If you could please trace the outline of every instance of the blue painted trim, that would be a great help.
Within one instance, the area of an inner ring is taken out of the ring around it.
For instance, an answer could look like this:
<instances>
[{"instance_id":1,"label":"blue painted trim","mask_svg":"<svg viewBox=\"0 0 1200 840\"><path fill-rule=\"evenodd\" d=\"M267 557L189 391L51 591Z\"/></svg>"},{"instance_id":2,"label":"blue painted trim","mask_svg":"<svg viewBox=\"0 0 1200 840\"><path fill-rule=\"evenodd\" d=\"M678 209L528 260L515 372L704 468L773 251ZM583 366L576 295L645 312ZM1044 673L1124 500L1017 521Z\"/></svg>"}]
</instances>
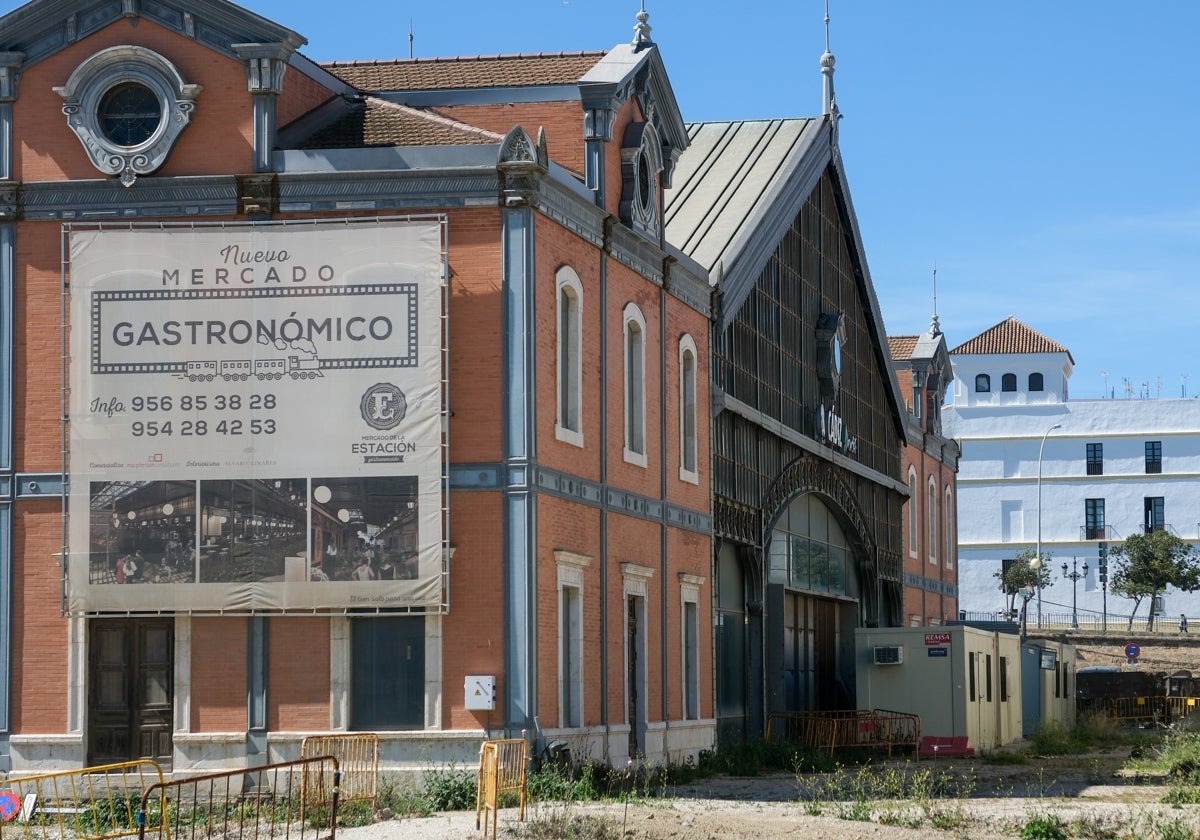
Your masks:
<instances>
[{"instance_id":1,"label":"blue painted trim","mask_svg":"<svg viewBox=\"0 0 1200 840\"><path fill-rule=\"evenodd\" d=\"M535 456L535 405L533 292L535 277L533 210L520 205L502 210L503 279L502 284L503 330L502 344L504 492L504 533L505 723L510 733L532 728L536 699L536 548L530 465Z\"/></svg>"},{"instance_id":2,"label":"blue painted trim","mask_svg":"<svg viewBox=\"0 0 1200 840\"><path fill-rule=\"evenodd\" d=\"M14 393L15 365L14 311L15 289L15 246L16 226L14 222L0 222L0 472L11 473L14 468Z\"/></svg>"},{"instance_id":3,"label":"blue painted trim","mask_svg":"<svg viewBox=\"0 0 1200 840\"><path fill-rule=\"evenodd\" d=\"M0 746L0 770L7 771L11 768L11 759L8 747L8 735L11 731L12 638L13 594L13 575L14 541L13 537L14 511L12 504L0 503L0 731L3 735L3 742Z\"/></svg>"},{"instance_id":4,"label":"blue painted trim","mask_svg":"<svg viewBox=\"0 0 1200 840\"><path fill-rule=\"evenodd\" d=\"M20 473L15 476L15 498L20 499L40 499L61 498L66 494L67 482L64 476L58 473Z\"/></svg>"},{"instance_id":5,"label":"blue painted trim","mask_svg":"<svg viewBox=\"0 0 1200 840\"><path fill-rule=\"evenodd\" d=\"M267 640L268 629L266 619L261 616L254 616L247 619L248 624L247 677L247 733L265 732L267 728L267 671L268 667ZM255 747L255 741L251 739L247 741L249 747Z\"/></svg>"}]
</instances>

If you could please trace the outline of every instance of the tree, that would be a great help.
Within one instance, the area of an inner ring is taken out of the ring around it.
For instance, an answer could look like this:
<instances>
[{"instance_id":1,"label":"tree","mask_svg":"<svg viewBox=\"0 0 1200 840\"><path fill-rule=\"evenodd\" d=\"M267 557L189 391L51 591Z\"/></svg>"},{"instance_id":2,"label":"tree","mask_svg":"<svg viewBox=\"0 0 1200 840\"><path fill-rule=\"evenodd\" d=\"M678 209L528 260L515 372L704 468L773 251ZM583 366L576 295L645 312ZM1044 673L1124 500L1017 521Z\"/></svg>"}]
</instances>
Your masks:
<instances>
[{"instance_id":1,"label":"tree","mask_svg":"<svg viewBox=\"0 0 1200 840\"><path fill-rule=\"evenodd\" d=\"M1050 585L1049 555L1043 556L1041 569L1036 570L1032 568L1031 562L1037 554L1032 548L1023 551L1013 558L1002 561L1002 568L992 574L998 580L1000 589L1007 597L1007 614L1012 618L1021 617L1023 626L1028 603L1039 587L1046 587ZM1018 595L1023 599L1019 612L1015 606Z\"/></svg>"},{"instance_id":2,"label":"tree","mask_svg":"<svg viewBox=\"0 0 1200 840\"><path fill-rule=\"evenodd\" d=\"M1149 599L1147 630L1153 630L1155 600L1169 585L1185 593L1200 589L1200 561L1191 544L1164 530L1156 530L1149 533L1131 535L1121 545L1110 551L1110 562L1116 565L1110 579L1110 590L1116 594L1134 601L1128 625L1131 630L1135 613L1143 600Z\"/></svg>"}]
</instances>

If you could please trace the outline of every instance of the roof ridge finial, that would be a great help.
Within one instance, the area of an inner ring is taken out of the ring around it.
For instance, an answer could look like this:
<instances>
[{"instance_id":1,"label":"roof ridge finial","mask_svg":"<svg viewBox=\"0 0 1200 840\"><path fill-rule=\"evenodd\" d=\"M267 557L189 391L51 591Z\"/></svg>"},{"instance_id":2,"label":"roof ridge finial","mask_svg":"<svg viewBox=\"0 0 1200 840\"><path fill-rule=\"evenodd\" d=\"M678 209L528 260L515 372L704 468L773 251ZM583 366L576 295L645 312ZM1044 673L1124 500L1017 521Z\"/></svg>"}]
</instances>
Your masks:
<instances>
[{"instance_id":1,"label":"roof ridge finial","mask_svg":"<svg viewBox=\"0 0 1200 840\"><path fill-rule=\"evenodd\" d=\"M654 45L650 36L651 28L648 22L649 15L645 9L645 0L642 0L640 10L636 17L638 22L634 28L634 37L631 45L635 53Z\"/></svg>"},{"instance_id":2,"label":"roof ridge finial","mask_svg":"<svg viewBox=\"0 0 1200 840\"><path fill-rule=\"evenodd\" d=\"M830 49L830 27L829 0L825 0L825 15L824 20L826 32L826 48L820 60L822 74L824 78L823 91L823 114L827 116L839 116L834 93L833 77L836 60Z\"/></svg>"},{"instance_id":3,"label":"roof ridge finial","mask_svg":"<svg viewBox=\"0 0 1200 840\"><path fill-rule=\"evenodd\" d=\"M935 261L933 267L932 275L933 287L933 313L930 331L930 334L935 337L941 334L941 332L937 310L937 289L936 282L937 270Z\"/></svg>"}]
</instances>

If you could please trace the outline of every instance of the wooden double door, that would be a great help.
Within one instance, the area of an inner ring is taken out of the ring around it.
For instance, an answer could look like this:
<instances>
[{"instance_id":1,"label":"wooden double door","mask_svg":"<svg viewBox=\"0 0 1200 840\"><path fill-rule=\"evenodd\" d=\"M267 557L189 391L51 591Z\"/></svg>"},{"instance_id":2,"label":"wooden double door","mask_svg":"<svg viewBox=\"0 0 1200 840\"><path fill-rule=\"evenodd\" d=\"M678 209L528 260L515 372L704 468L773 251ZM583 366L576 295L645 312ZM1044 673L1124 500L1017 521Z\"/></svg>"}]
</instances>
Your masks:
<instances>
[{"instance_id":1,"label":"wooden double door","mask_svg":"<svg viewBox=\"0 0 1200 840\"><path fill-rule=\"evenodd\" d=\"M89 621L88 736L88 763L92 766L147 758L169 765L172 756L174 651L173 619L105 619Z\"/></svg>"}]
</instances>

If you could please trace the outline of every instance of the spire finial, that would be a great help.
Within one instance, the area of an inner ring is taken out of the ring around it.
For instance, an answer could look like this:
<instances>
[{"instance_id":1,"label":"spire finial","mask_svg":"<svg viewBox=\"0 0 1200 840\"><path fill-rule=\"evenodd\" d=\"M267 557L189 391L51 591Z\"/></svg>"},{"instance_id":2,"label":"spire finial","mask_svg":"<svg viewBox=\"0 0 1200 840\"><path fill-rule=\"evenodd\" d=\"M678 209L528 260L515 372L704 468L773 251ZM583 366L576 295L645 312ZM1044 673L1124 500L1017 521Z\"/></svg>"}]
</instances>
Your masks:
<instances>
[{"instance_id":1,"label":"spire finial","mask_svg":"<svg viewBox=\"0 0 1200 840\"><path fill-rule=\"evenodd\" d=\"M823 88L823 114L827 116L837 116L837 108L834 93L833 78L835 58L830 49L830 29L829 0L825 0L825 15L824 20L826 32L826 48L820 60L824 79Z\"/></svg>"},{"instance_id":2,"label":"spire finial","mask_svg":"<svg viewBox=\"0 0 1200 840\"><path fill-rule=\"evenodd\" d=\"M654 45L650 36L651 28L647 21L649 16L645 9L645 0L642 0L640 10L636 17L638 22L634 28L634 37L632 43L635 53Z\"/></svg>"},{"instance_id":3,"label":"spire finial","mask_svg":"<svg viewBox=\"0 0 1200 840\"><path fill-rule=\"evenodd\" d=\"M937 289L936 282L937 270L935 261L932 272L933 294L933 314L931 323L930 334L937 337L941 332L937 310Z\"/></svg>"}]
</instances>

